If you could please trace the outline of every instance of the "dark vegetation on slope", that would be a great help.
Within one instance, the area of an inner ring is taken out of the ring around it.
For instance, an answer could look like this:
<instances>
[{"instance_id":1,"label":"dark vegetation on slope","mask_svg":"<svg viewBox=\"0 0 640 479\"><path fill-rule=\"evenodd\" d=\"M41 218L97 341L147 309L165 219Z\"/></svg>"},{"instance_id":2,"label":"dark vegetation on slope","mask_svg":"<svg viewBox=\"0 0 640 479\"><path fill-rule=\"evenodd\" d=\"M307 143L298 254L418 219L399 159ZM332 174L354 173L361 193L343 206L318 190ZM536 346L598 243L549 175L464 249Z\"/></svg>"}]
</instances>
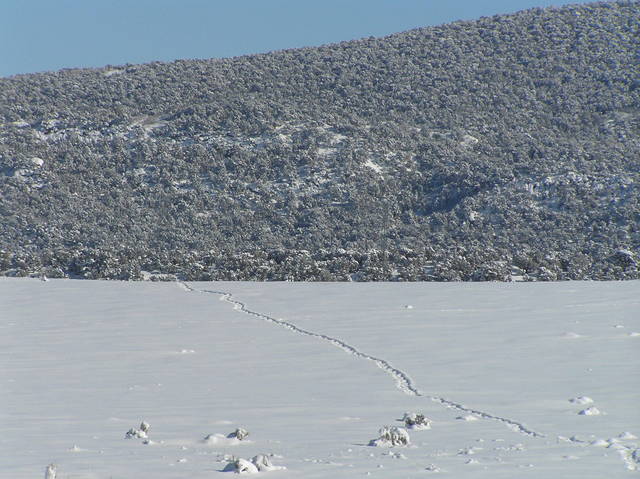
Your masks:
<instances>
[{"instance_id":1,"label":"dark vegetation on slope","mask_svg":"<svg viewBox=\"0 0 640 479\"><path fill-rule=\"evenodd\" d=\"M506 280L512 274L534 279L607 279L640 278L640 1L621 1L552 9L540 9L327 46L221 60L163 62L0 78L0 273L10 276L44 272L51 276L139 279L142 271L172 272L186 279L405 280Z\"/></svg>"}]
</instances>

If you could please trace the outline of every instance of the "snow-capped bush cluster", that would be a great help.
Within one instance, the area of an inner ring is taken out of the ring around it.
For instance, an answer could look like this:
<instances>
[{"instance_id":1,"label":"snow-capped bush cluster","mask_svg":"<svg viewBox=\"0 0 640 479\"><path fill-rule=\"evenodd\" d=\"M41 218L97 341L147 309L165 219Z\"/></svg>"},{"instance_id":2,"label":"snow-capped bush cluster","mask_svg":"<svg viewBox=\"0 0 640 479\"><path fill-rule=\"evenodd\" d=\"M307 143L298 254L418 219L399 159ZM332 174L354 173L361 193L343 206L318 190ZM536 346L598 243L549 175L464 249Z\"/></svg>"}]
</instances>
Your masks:
<instances>
[{"instance_id":1,"label":"snow-capped bush cluster","mask_svg":"<svg viewBox=\"0 0 640 479\"><path fill-rule=\"evenodd\" d=\"M405 424L406 429L395 426L383 426L379 431L379 437L370 441L369 446L386 447L390 447L407 446L411 443L409 434L407 429L418 430L424 430L431 429L431 420L421 413L411 412L406 412L400 420Z\"/></svg>"},{"instance_id":2,"label":"snow-capped bush cluster","mask_svg":"<svg viewBox=\"0 0 640 479\"><path fill-rule=\"evenodd\" d=\"M410 445L410 438L406 429L393 426L383 426L379 431L379 438L370 441L369 445L379 447L391 447L406 446Z\"/></svg>"},{"instance_id":3,"label":"snow-capped bush cluster","mask_svg":"<svg viewBox=\"0 0 640 479\"><path fill-rule=\"evenodd\" d=\"M246 430L242 428L238 428L233 432L231 433L226 437L231 438L235 438L239 440L240 441L244 440L245 438L249 436L249 432Z\"/></svg>"},{"instance_id":4,"label":"snow-capped bush cluster","mask_svg":"<svg viewBox=\"0 0 640 479\"><path fill-rule=\"evenodd\" d=\"M412 412L410 413L405 413L402 420L404 421L405 425L408 429L422 430L423 429L431 429L431 421L422 414L418 413Z\"/></svg>"},{"instance_id":5,"label":"snow-capped bush cluster","mask_svg":"<svg viewBox=\"0 0 640 479\"><path fill-rule=\"evenodd\" d=\"M151 426L143 420L138 428L132 428L127 431L125 435L126 439L138 438L139 439L148 439L148 432Z\"/></svg>"}]
</instances>

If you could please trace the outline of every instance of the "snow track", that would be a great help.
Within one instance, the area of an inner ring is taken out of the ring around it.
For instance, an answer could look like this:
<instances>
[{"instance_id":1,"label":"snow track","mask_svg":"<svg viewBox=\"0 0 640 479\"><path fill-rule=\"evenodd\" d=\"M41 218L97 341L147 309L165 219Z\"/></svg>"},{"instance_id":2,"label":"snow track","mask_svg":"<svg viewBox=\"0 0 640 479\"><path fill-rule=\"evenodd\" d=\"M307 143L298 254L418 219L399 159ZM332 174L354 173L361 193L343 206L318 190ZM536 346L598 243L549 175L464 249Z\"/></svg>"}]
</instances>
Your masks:
<instances>
[{"instance_id":1,"label":"snow track","mask_svg":"<svg viewBox=\"0 0 640 479\"><path fill-rule=\"evenodd\" d=\"M201 290L193 287L183 282L178 282L185 291L218 295L222 301L232 304L235 310L264 321L270 322L299 334L316 338L330 343L348 353L374 363L393 378L397 388L405 394L416 397L425 397L448 408L453 409L485 419L501 422L508 426L512 430L528 436L541 438L545 436L528 428L523 424L513 420L474 409L468 408L463 405L442 397L427 395L420 391L407 373L391 365L387 360L366 354L355 347L337 338L303 329L290 322L267 315L247 308L246 304L234 298L231 292L213 290Z\"/></svg>"}]
</instances>

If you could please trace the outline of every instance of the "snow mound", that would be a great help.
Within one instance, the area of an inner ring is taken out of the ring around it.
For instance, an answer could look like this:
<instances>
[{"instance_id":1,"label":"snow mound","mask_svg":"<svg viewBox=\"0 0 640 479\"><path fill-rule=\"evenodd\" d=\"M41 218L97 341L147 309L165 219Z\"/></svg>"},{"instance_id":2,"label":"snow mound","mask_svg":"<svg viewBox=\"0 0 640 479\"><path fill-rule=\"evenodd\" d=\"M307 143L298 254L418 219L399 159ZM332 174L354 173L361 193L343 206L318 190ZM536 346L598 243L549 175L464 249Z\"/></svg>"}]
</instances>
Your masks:
<instances>
[{"instance_id":1,"label":"snow mound","mask_svg":"<svg viewBox=\"0 0 640 479\"><path fill-rule=\"evenodd\" d=\"M242 428L237 428L235 431L227 435L227 438L232 439L232 438L236 438L240 441L244 440L247 436L248 437L249 433L248 431Z\"/></svg>"},{"instance_id":2,"label":"snow mound","mask_svg":"<svg viewBox=\"0 0 640 479\"><path fill-rule=\"evenodd\" d=\"M638 438L637 436L630 432L626 431L618 435L619 440L620 439L627 440L633 440Z\"/></svg>"},{"instance_id":3,"label":"snow mound","mask_svg":"<svg viewBox=\"0 0 640 479\"><path fill-rule=\"evenodd\" d=\"M382 454L385 455L386 455L394 459L401 459L406 460L407 458L408 457L399 452L390 451Z\"/></svg>"},{"instance_id":4,"label":"snow mound","mask_svg":"<svg viewBox=\"0 0 640 479\"><path fill-rule=\"evenodd\" d=\"M381 447L385 447L408 446L410 443L410 438L406 429L393 426L384 426L379 431L379 438L369 442L369 446Z\"/></svg>"},{"instance_id":5,"label":"snow mound","mask_svg":"<svg viewBox=\"0 0 640 479\"><path fill-rule=\"evenodd\" d=\"M226 436L221 434L210 434L205 437L202 442L209 445L223 445L230 446L237 445L244 441L244 442L251 442L249 441L245 441L246 438L249 434L249 432L242 428L237 428L234 432L230 433Z\"/></svg>"},{"instance_id":6,"label":"snow mound","mask_svg":"<svg viewBox=\"0 0 640 479\"><path fill-rule=\"evenodd\" d=\"M233 461L228 463L226 467L223 470L223 472L234 472L240 474L253 474L259 472L256 466L251 462L247 460L242 458L238 458Z\"/></svg>"},{"instance_id":7,"label":"snow mound","mask_svg":"<svg viewBox=\"0 0 640 479\"><path fill-rule=\"evenodd\" d=\"M585 396L578 396L580 397L573 398L568 401L572 403L575 404L585 405L594 403L594 401L592 398Z\"/></svg>"},{"instance_id":8,"label":"snow mound","mask_svg":"<svg viewBox=\"0 0 640 479\"><path fill-rule=\"evenodd\" d=\"M287 469L283 466L277 466L273 465L269 457L269 456L262 454L258 454L252 458L251 462L255 465L260 472L265 471L269 471L282 470Z\"/></svg>"},{"instance_id":9,"label":"snow mound","mask_svg":"<svg viewBox=\"0 0 640 479\"><path fill-rule=\"evenodd\" d=\"M573 332L566 332L563 337L567 339L575 339L582 338L583 336L577 333Z\"/></svg>"},{"instance_id":10,"label":"snow mound","mask_svg":"<svg viewBox=\"0 0 640 479\"><path fill-rule=\"evenodd\" d=\"M431 429L431 420L427 418L422 414L412 412L410 413L405 413L402 419L408 429L421 430Z\"/></svg>"},{"instance_id":11,"label":"snow mound","mask_svg":"<svg viewBox=\"0 0 640 479\"><path fill-rule=\"evenodd\" d=\"M205 444L210 445L222 445L231 446L240 444L242 442L236 438L228 438L227 436L220 434L209 434L201 441Z\"/></svg>"},{"instance_id":12,"label":"snow mound","mask_svg":"<svg viewBox=\"0 0 640 479\"><path fill-rule=\"evenodd\" d=\"M456 417L456 419L466 421L476 421L480 419L477 415L473 414L466 414L468 415L460 416Z\"/></svg>"},{"instance_id":13,"label":"snow mound","mask_svg":"<svg viewBox=\"0 0 640 479\"><path fill-rule=\"evenodd\" d=\"M248 460L241 458L237 458L228 463L223 470L225 472L234 472L240 474L251 474L268 471L282 470L287 469L283 466L277 466L273 465L268 455L263 454L259 454Z\"/></svg>"},{"instance_id":14,"label":"snow mound","mask_svg":"<svg viewBox=\"0 0 640 479\"><path fill-rule=\"evenodd\" d=\"M602 413L595 407L591 407L580 411L578 414L580 415L591 416L599 415Z\"/></svg>"}]
</instances>

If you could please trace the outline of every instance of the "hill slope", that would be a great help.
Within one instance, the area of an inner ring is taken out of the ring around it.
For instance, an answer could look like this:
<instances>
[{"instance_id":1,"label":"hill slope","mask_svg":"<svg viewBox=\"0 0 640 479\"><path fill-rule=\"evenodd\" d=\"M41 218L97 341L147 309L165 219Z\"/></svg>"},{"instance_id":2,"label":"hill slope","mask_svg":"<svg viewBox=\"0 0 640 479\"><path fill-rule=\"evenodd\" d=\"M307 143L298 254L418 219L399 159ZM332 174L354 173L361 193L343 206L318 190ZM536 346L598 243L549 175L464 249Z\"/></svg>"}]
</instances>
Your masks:
<instances>
[{"instance_id":1,"label":"hill slope","mask_svg":"<svg viewBox=\"0 0 640 479\"><path fill-rule=\"evenodd\" d=\"M0 271L12 275L44 270L47 274L132 279L149 270L178 273L187 279L462 280L508 279L511 274L540 279L637 278L640 247L640 1L624 1L553 9L540 9L340 44L222 60L157 63L18 76L0 80Z\"/></svg>"}]
</instances>

